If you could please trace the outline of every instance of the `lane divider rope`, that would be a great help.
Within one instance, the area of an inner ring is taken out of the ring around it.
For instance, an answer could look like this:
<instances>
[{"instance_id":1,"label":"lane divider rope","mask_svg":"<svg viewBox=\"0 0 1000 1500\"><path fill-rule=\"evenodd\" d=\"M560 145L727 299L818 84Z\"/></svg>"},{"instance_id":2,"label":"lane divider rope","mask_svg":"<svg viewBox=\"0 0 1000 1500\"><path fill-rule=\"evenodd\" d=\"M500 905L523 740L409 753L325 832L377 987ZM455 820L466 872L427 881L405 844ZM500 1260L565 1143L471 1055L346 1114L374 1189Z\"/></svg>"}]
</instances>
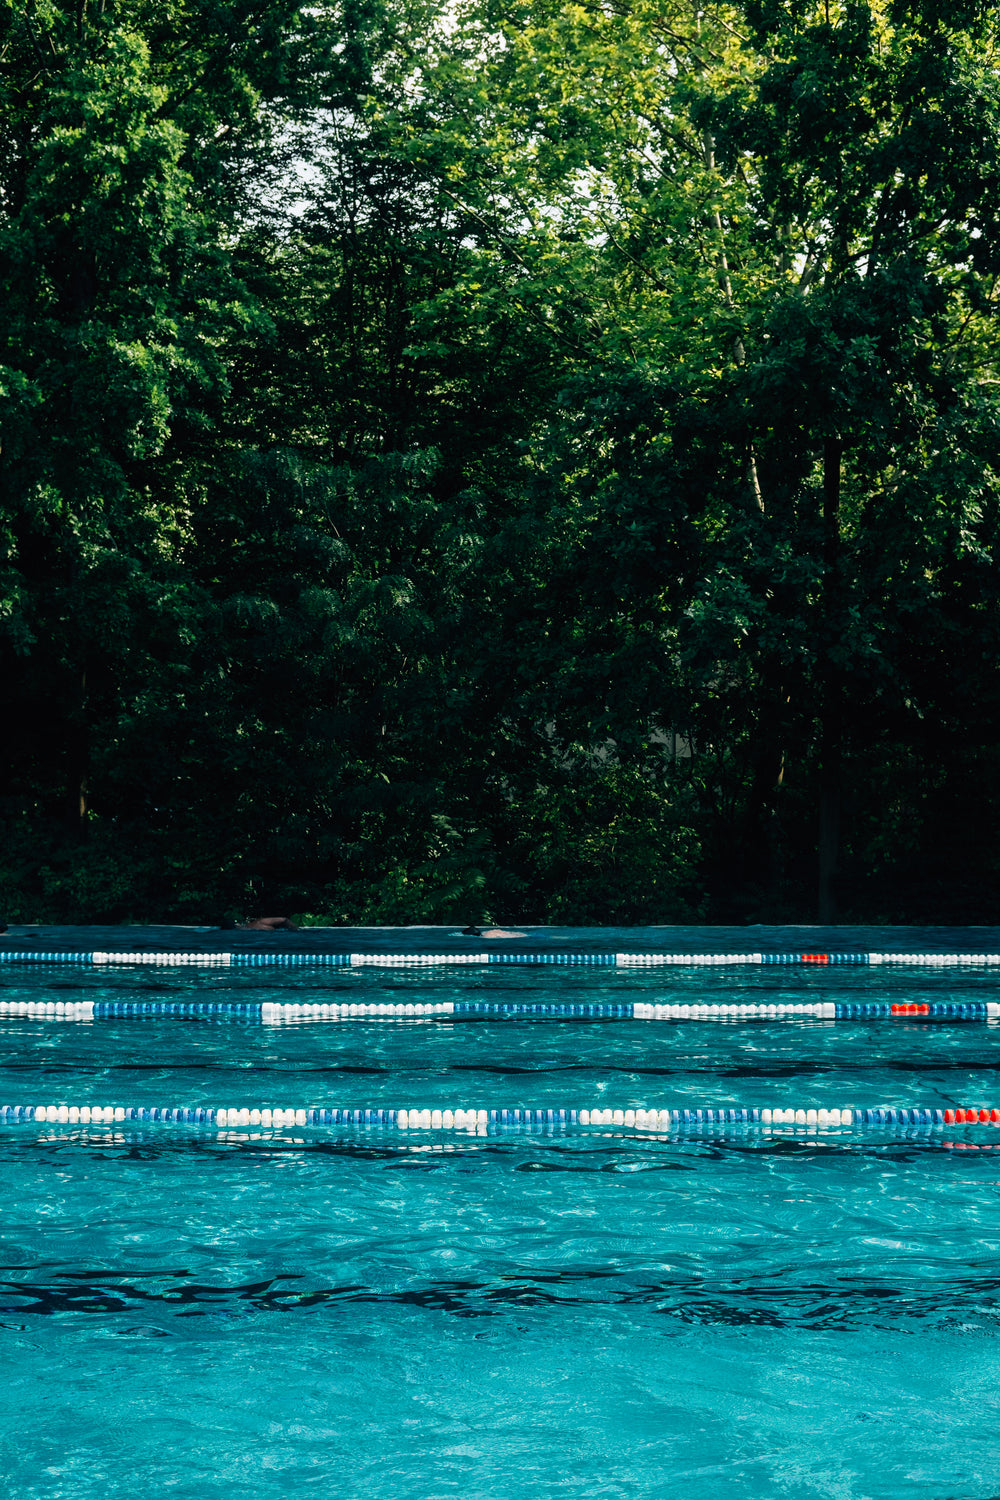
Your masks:
<instances>
[{"instance_id":1,"label":"lane divider rope","mask_svg":"<svg viewBox=\"0 0 1000 1500\"><path fill-rule=\"evenodd\" d=\"M786 965L837 966L893 965L947 967L1000 967L1000 953L838 953L611 953L603 954L491 952L459 954L400 954L233 952L70 952L0 949L0 963L33 965L60 964L95 966L303 967L313 966L394 968L413 967L514 965L644 967L662 966L695 967L782 966Z\"/></svg>"},{"instance_id":2,"label":"lane divider rope","mask_svg":"<svg viewBox=\"0 0 1000 1500\"><path fill-rule=\"evenodd\" d=\"M197 1125L212 1128L255 1126L271 1129L335 1126L369 1129L493 1132L539 1128L594 1128L615 1127L642 1132L656 1132L690 1128L712 1128L793 1126L810 1132L828 1129L864 1130L896 1125L940 1129L957 1124L1000 1127L1000 1108L983 1106L849 1107L660 1108L656 1107L533 1108L337 1108L264 1106L256 1107L157 1107L66 1103L0 1106L0 1124L109 1124L116 1123Z\"/></svg>"},{"instance_id":3,"label":"lane divider rope","mask_svg":"<svg viewBox=\"0 0 1000 1500\"><path fill-rule=\"evenodd\" d=\"M684 1021L688 1020L733 1023L748 1021L789 1022L804 1020L901 1020L922 1022L1000 1022L1000 1002L887 1002L719 1003L633 1002L610 1003L445 1001L435 1002L253 1002L112 1000L84 1001L0 1000L0 1017L69 1021L134 1020L163 1018L253 1022L266 1025L363 1020L402 1021L433 1018L472 1020L509 1019Z\"/></svg>"}]
</instances>

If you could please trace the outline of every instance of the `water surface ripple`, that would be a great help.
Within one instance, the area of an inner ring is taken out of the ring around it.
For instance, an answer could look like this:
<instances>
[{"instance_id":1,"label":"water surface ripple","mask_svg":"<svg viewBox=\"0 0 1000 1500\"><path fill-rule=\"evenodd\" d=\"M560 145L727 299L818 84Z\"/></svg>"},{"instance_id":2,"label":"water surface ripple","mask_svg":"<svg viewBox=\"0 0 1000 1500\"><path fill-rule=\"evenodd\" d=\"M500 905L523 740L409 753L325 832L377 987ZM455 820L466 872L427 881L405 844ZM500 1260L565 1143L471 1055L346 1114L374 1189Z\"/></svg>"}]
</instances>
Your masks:
<instances>
[{"instance_id":1,"label":"water surface ripple","mask_svg":"<svg viewBox=\"0 0 1000 1500\"><path fill-rule=\"evenodd\" d=\"M618 1131L448 1138L430 1133L202 1131L180 1128L8 1126L1 1130L0 1324L7 1396L0 1413L0 1470L18 1500L115 1500L153 1489L187 1500L336 1493L362 1500L656 1499L677 1490L690 1500L986 1500L1000 1491L996 1437L1000 1400L1000 1151L951 1151L931 1132L641 1137ZM14 1102L333 1105L834 1104L997 1102L997 1028L908 1023L366 1022L275 1027L155 1018L80 1025L0 1019L0 1100ZM69 995L315 998L323 993L588 999L656 998L983 998L995 983L983 972L877 971L729 973L496 970L484 975L224 974L3 975L4 998Z\"/></svg>"}]
</instances>

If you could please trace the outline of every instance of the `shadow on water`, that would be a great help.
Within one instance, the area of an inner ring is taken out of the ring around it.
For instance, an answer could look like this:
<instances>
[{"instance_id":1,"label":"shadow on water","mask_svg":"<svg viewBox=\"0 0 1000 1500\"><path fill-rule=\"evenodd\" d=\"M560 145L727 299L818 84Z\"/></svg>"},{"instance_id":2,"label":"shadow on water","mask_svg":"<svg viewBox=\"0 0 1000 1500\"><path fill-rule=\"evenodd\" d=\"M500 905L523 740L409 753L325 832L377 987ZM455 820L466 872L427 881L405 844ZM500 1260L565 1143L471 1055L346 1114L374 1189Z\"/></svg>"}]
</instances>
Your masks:
<instances>
[{"instance_id":1,"label":"shadow on water","mask_svg":"<svg viewBox=\"0 0 1000 1500\"><path fill-rule=\"evenodd\" d=\"M141 1310L188 1318L227 1313L290 1314L359 1305L408 1307L463 1318L493 1318L528 1309L611 1307L638 1309L681 1326L799 1328L832 1331L932 1328L979 1334L1000 1332L1000 1279L995 1275L966 1275L916 1286L903 1279L834 1274L822 1281L798 1280L790 1273L770 1279L675 1274L645 1278L612 1265L428 1281L418 1285L381 1287L355 1279L330 1286L308 1284L304 1276L281 1274L232 1286L198 1279L185 1269L144 1273L111 1273L94 1269L62 1270L46 1279L37 1270L30 1276L8 1274L0 1283L0 1317L8 1328L12 1317L135 1316Z\"/></svg>"},{"instance_id":2,"label":"shadow on water","mask_svg":"<svg viewBox=\"0 0 1000 1500\"><path fill-rule=\"evenodd\" d=\"M754 1134L713 1138L694 1132L652 1136L614 1136L610 1126L588 1136L525 1133L503 1137L458 1137L409 1133L402 1139L367 1141L353 1134L315 1139L281 1136L245 1137L242 1127L227 1128L225 1136L184 1138L155 1131L144 1137L130 1130L66 1126L64 1133L43 1138L11 1132L6 1145L9 1160L22 1153L33 1161L58 1160L83 1152L96 1161L127 1161L153 1163L162 1160L237 1160L248 1168L286 1159L364 1161L385 1170L442 1171L470 1162L494 1162L515 1171L563 1173L689 1171L726 1160L784 1158L797 1164L824 1166L842 1161L846 1157L904 1163L957 1158L951 1142L914 1130L914 1135L818 1137ZM999 1144L974 1147L975 1155L960 1158L966 1167L979 1159L989 1163ZM540 1154L525 1161L526 1149Z\"/></svg>"}]
</instances>

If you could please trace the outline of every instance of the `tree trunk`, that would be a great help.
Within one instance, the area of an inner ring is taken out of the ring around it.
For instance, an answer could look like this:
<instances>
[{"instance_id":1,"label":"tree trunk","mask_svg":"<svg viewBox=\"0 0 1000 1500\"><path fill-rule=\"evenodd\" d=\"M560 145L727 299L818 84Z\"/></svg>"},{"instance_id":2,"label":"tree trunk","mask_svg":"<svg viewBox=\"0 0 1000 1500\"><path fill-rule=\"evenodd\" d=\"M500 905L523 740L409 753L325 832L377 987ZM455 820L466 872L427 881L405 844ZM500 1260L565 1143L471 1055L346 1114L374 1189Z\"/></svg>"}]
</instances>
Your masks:
<instances>
[{"instance_id":1,"label":"tree trunk","mask_svg":"<svg viewBox=\"0 0 1000 1500\"><path fill-rule=\"evenodd\" d=\"M87 681L85 668L80 671L77 686L77 696L66 727L67 777L65 811L67 831L73 839L83 839L87 826L87 779L90 759L89 726L87 708Z\"/></svg>"},{"instance_id":2,"label":"tree trunk","mask_svg":"<svg viewBox=\"0 0 1000 1500\"><path fill-rule=\"evenodd\" d=\"M819 673L820 705L820 772L818 862L818 922L831 925L836 919L835 881L840 841L843 682L841 670L833 657L841 623L839 601L840 500L842 441L835 436L824 441L823 488L824 568Z\"/></svg>"}]
</instances>

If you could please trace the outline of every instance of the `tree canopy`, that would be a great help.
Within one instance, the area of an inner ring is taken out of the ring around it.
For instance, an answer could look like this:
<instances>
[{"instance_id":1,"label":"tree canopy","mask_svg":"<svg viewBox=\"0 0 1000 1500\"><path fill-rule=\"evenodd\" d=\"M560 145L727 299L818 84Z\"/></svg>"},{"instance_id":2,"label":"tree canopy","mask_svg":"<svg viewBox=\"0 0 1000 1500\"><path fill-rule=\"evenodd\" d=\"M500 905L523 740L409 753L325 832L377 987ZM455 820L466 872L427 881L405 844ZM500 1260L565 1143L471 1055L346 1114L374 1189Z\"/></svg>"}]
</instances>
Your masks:
<instances>
[{"instance_id":1,"label":"tree canopy","mask_svg":"<svg viewBox=\"0 0 1000 1500\"><path fill-rule=\"evenodd\" d=\"M997 299L1000 274L1000 22L986 4L747 0L742 3L377 0L298 6L291 0L103 0L101 7L8 0L0 21L0 615L6 697L0 889L7 919L207 919L273 904L316 920L646 922L709 920L995 921L997 901L1000 422Z\"/></svg>"}]
</instances>

